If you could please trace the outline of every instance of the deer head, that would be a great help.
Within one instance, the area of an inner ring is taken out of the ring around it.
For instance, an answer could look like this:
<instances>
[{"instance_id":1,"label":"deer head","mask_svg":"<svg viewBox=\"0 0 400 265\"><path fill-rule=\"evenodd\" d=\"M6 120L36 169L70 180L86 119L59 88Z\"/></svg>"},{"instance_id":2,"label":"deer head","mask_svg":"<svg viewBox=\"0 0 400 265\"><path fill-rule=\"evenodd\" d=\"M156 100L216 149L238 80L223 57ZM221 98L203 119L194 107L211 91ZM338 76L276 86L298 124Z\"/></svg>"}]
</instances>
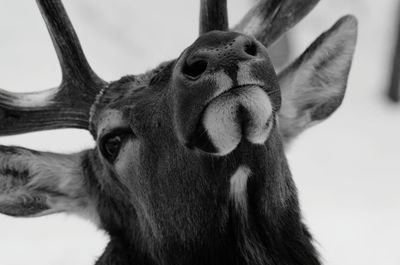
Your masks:
<instances>
[{"instance_id":1,"label":"deer head","mask_svg":"<svg viewBox=\"0 0 400 265\"><path fill-rule=\"evenodd\" d=\"M357 24L353 16L345 16L319 38L293 63L277 76L268 56L267 47L311 10L318 0L259 1L232 31L228 31L226 1L201 0L200 37L176 59L163 63L152 71L139 75L126 76L117 81L107 82L99 78L89 67L61 2L57 0L37 0L53 41L62 68L63 78L59 87L37 93L17 94L0 90L0 134L5 135L39 130L70 127L89 129L97 143L96 148L73 154L59 154L33 151L19 147L0 146L0 212L7 215L29 217L61 212L75 213L91 220L110 235L110 242L98 264L319 264L309 233L302 222L295 187L285 158L283 145L310 126L327 118L342 102L356 40Z\"/></svg>"}]
</instances>

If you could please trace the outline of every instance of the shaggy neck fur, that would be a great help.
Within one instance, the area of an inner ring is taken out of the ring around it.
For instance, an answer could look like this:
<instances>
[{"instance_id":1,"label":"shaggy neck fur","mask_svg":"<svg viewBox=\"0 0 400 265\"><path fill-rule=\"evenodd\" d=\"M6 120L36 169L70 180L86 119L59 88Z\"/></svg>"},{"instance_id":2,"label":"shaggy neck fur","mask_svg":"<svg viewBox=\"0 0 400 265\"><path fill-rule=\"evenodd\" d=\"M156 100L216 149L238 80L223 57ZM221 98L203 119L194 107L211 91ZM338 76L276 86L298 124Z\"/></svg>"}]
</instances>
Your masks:
<instances>
[{"instance_id":1,"label":"shaggy neck fur","mask_svg":"<svg viewBox=\"0 0 400 265\"><path fill-rule=\"evenodd\" d=\"M181 246L172 242L173 247L167 251L159 251L162 255L158 257L147 254L146 248L141 243L141 236L135 231L140 228L134 226L135 213L131 206L122 198L115 198L115 192L111 193L95 179L91 179L101 191L98 197L98 211L101 217L104 229L110 234L111 240L106 250L96 264L100 265L111 264L124 264L207 265L269 265L320 264L309 233L301 220L296 191L288 167L278 133L274 130L266 144L261 146L251 146L247 143L240 144L236 151L226 160L237 165L227 179L231 186L228 200L229 214L225 228L205 236L206 242L196 242L191 246ZM90 166L85 167L90 171Z\"/></svg>"},{"instance_id":2,"label":"shaggy neck fur","mask_svg":"<svg viewBox=\"0 0 400 265\"><path fill-rule=\"evenodd\" d=\"M238 185L245 188L244 198L231 197L230 214L230 229L236 243L236 259L233 264L245 264L268 265L277 264L281 265L302 264L320 264L315 250L311 243L312 239L307 229L302 222L298 203L297 194L283 150L278 133L274 131L265 145L257 147L240 146L238 151L242 154L242 165L236 173L241 173L243 179L248 174L247 183Z\"/></svg>"}]
</instances>

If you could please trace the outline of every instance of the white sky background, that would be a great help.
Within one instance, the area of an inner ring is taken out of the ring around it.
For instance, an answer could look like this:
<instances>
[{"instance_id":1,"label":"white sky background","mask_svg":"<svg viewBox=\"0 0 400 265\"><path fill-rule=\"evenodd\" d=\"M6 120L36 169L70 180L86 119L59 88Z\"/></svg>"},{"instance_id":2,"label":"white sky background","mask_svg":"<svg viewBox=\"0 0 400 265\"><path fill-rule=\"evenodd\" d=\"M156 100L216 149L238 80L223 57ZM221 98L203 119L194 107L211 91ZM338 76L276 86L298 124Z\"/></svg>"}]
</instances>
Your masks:
<instances>
[{"instance_id":1,"label":"white sky background","mask_svg":"<svg viewBox=\"0 0 400 265\"><path fill-rule=\"evenodd\" d=\"M318 242L319 248L327 265L400 265L399 237L400 232L400 105L389 104L383 96L388 82L391 54L394 43L394 18L399 0L322 0L318 7L302 22L293 31L292 37L295 54L301 53L320 33L328 28L342 15L349 13L355 14L359 20L359 40L346 96L342 107L327 121L317 126L298 138L287 154L297 184L306 221ZM83 49L96 72L106 80L114 80L123 75L139 73L152 68L162 61L176 57L197 38L198 24L198 1L176 0L127 1L84 0L80 1L64 1L68 12L82 43ZM73 216L60 215L31 219L17 219L0 215L0 265L65 265L69 264L90 265L105 247L107 238L89 223ZM59 83L61 77L56 56L46 29L34 0L16 1L0 0L0 88L18 92L39 90L55 86ZM19 145L34 149L58 152L75 152L94 145L88 132L76 130L59 130L0 138L0 144ZM229 5L232 25L249 9L251 0L230 0Z\"/></svg>"}]
</instances>

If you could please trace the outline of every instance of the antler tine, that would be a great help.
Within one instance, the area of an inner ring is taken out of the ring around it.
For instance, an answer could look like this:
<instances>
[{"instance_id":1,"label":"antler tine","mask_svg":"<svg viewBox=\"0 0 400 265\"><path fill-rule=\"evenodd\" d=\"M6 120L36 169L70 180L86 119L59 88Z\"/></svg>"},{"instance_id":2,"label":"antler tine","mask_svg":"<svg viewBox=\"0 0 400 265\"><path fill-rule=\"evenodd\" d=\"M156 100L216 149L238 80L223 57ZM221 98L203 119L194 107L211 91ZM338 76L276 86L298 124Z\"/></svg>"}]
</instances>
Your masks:
<instances>
[{"instance_id":1,"label":"antler tine","mask_svg":"<svg viewBox=\"0 0 400 265\"><path fill-rule=\"evenodd\" d=\"M319 1L320 0L260 0L243 18L233 30L254 36L267 47L271 45L276 40L284 33L296 24L306 15L310 12Z\"/></svg>"},{"instance_id":2,"label":"antler tine","mask_svg":"<svg viewBox=\"0 0 400 265\"><path fill-rule=\"evenodd\" d=\"M200 35L208 32L214 30L220 30L224 31L228 30L227 0L201 0L200 13Z\"/></svg>"},{"instance_id":3,"label":"antler tine","mask_svg":"<svg viewBox=\"0 0 400 265\"><path fill-rule=\"evenodd\" d=\"M104 83L93 71L90 67L81 48L79 40L70 21L63 5L60 0L37 0L37 2L53 42L62 69L64 81L78 80L85 84L87 81L94 82L94 84L89 84L88 89L93 89L96 85Z\"/></svg>"},{"instance_id":4,"label":"antler tine","mask_svg":"<svg viewBox=\"0 0 400 265\"><path fill-rule=\"evenodd\" d=\"M90 67L85 57L76 34L65 10L60 0L36 0L45 21L56 51L62 70L62 81L59 87L43 91L32 93L13 93L0 89L0 135L8 135L48 129L65 128L70 127L88 129L89 123L89 114L91 106L95 100L96 96L101 89L106 86L106 82L97 76Z\"/></svg>"}]
</instances>

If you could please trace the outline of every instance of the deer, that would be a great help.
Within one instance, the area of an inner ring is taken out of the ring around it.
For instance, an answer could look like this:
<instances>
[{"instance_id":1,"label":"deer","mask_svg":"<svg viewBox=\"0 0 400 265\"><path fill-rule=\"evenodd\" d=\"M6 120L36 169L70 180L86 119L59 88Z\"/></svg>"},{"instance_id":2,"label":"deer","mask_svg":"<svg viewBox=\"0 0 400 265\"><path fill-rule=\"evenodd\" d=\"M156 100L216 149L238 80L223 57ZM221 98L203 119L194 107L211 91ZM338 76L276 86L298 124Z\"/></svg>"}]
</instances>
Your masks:
<instances>
[{"instance_id":1,"label":"deer","mask_svg":"<svg viewBox=\"0 0 400 265\"><path fill-rule=\"evenodd\" d=\"M11 135L49 129L78 128L90 131L96 143L94 148L71 154L52 153L15 146L0 146L0 213L17 217L37 217L61 212L75 214L91 221L109 235L109 243L95 265L159 264L224 265L321 264L312 236L303 220L295 184L285 154L286 146L306 129L328 118L343 102L357 37L357 19L351 15L344 16L312 43L306 51L279 73L276 73L268 55L268 47L312 10L319 0L259 0L235 27L229 28L226 0L200 0L200 33L198 38L175 59L162 63L154 69L141 74L125 76L115 81L104 81L93 71L85 57L73 27L60 0L36 0L52 39L62 70L62 83L54 88L32 93L16 93L0 90L0 135Z\"/></svg>"}]
</instances>

